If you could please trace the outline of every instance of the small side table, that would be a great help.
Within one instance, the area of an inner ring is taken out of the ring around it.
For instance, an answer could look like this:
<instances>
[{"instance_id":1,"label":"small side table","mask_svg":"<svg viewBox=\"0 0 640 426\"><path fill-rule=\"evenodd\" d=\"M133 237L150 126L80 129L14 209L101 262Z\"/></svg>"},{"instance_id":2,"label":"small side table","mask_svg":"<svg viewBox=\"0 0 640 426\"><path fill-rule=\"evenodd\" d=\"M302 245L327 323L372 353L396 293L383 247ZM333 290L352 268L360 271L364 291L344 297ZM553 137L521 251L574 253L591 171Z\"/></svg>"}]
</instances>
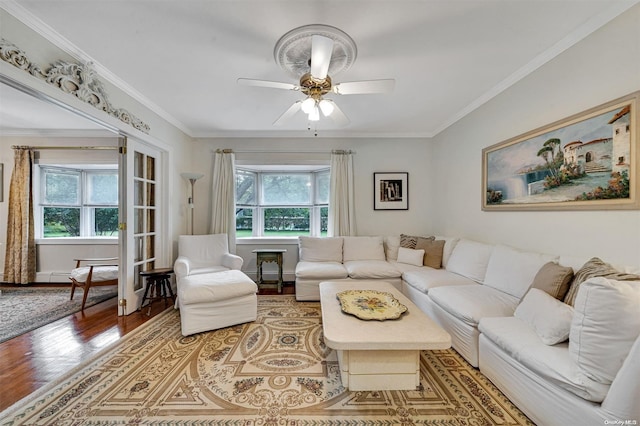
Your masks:
<instances>
[{"instance_id":1,"label":"small side table","mask_svg":"<svg viewBox=\"0 0 640 426\"><path fill-rule=\"evenodd\" d=\"M288 250L284 249L256 249L251 252L256 253L257 271L257 284L277 284L278 293L282 293L283 277L283 254ZM266 281L263 279L262 264L270 262L275 262L278 267L278 281Z\"/></svg>"},{"instance_id":2,"label":"small side table","mask_svg":"<svg viewBox=\"0 0 640 426\"><path fill-rule=\"evenodd\" d=\"M146 300L148 303L149 310L147 315L150 315L153 301L163 299L166 307L167 298L170 297L173 303L175 303L175 297L172 291L170 281L170 277L173 272L173 268L159 268L140 272L141 277L146 277L147 284L140 308L141 311L144 306Z\"/></svg>"}]
</instances>

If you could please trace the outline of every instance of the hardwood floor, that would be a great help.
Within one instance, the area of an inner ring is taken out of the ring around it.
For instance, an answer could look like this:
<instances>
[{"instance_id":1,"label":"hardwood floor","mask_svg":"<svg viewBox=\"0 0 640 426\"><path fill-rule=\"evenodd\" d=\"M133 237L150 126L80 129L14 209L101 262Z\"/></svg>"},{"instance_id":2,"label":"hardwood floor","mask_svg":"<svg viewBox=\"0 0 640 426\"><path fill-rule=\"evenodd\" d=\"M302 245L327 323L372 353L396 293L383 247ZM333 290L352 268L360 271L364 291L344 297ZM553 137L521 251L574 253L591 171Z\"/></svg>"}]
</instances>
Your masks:
<instances>
[{"instance_id":1,"label":"hardwood floor","mask_svg":"<svg viewBox=\"0 0 640 426\"><path fill-rule=\"evenodd\" d=\"M170 303L154 302L149 316L147 308L124 317L117 317L117 299L113 298L75 314L69 316L0 344L0 412L4 410L23 398L111 344L166 309L172 309ZM283 294L294 294L294 283L286 283L283 289ZM276 288L261 288L259 294L277 294Z\"/></svg>"}]
</instances>

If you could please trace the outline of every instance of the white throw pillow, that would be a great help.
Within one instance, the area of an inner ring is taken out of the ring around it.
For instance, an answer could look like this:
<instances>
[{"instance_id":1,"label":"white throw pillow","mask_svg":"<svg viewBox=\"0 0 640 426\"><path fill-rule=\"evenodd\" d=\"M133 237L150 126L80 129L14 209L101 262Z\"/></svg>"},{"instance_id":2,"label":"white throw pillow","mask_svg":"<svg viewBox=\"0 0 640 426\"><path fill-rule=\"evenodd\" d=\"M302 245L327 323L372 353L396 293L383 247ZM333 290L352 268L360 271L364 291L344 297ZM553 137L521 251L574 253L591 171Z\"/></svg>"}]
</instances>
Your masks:
<instances>
[{"instance_id":1,"label":"white throw pillow","mask_svg":"<svg viewBox=\"0 0 640 426\"><path fill-rule=\"evenodd\" d=\"M414 249L410 249L402 247L399 247L398 252L398 256L397 260L399 263L412 264L410 265L423 266L423 259L425 250L420 249L418 250Z\"/></svg>"},{"instance_id":2,"label":"white throw pillow","mask_svg":"<svg viewBox=\"0 0 640 426\"><path fill-rule=\"evenodd\" d=\"M380 236L374 236L372 237L344 237L343 250L344 262L358 260L386 260L383 242L383 238Z\"/></svg>"},{"instance_id":3,"label":"white throw pillow","mask_svg":"<svg viewBox=\"0 0 640 426\"><path fill-rule=\"evenodd\" d=\"M558 257L538 253L521 251L511 247L503 245L496 245L491 254L488 264L483 284L512 295L518 298L522 298L529 288L538 272L543 265L551 261L557 261Z\"/></svg>"},{"instance_id":4,"label":"white throw pillow","mask_svg":"<svg viewBox=\"0 0 640 426\"><path fill-rule=\"evenodd\" d=\"M519 318L530 326L546 345L554 345L566 341L569 337L573 313L572 307L556 299L552 296L540 289L532 288L525 296L522 301L515 310L514 316Z\"/></svg>"},{"instance_id":5,"label":"white throw pillow","mask_svg":"<svg viewBox=\"0 0 640 426\"><path fill-rule=\"evenodd\" d=\"M299 255L301 261L324 262L337 262L342 263L343 249L343 237L311 237L299 236Z\"/></svg>"},{"instance_id":6,"label":"white throw pillow","mask_svg":"<svg viewBox=\"0 0 640 426\"><path fill-rule=\"evenodd\" d=\"M485 276L487 265L494 246L482 243L464 239L460 239L455 246L446 266L447 270L469 278L477 282L482 282Z\"/></svg>"},{"instance_id":7,"label":"white throw pillow","mask_svg":"<svg viewBox=\"0 0 640 426\"><path fill-rule=\"evenodd\" d=\"M631 348L640 333L640 281L620 281L599 277L589 279L581 284L574 303L574 316L571 326L569 346L570 355L587 376L600 383L610 384L628 355Z\"/></svg>"}]
</instances>

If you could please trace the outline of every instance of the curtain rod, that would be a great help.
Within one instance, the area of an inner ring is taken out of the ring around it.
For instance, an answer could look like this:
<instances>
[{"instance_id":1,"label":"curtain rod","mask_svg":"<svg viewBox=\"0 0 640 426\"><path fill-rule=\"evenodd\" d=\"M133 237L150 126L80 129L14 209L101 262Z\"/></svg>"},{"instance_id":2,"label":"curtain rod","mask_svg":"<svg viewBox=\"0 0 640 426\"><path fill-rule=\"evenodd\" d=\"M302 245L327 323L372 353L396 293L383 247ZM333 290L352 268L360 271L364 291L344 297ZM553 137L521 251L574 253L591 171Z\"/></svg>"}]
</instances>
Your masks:
<instances>
[{"instance_id":1,"label":"curtain rod","mask_svg":"<svg viewBox=\"0 0 640 426\"><path fill-rule=\"evenodd\" d=\"M116 146L25 146L13 145L11 149L22 149L45 150L116 150L120 147Z\"/></svg>"},{"instance_id":2,"label":"curtain rod","mask_svg":"<svg viewBox=\"0 0 640 426\"><path fill-rule=\"evenodd\" d=\"M342 150L320 151L275 151L253 150L243 150L221 149L216 149L213 153L237 153L244 154L248 153L265 154L354 154L357 152L350 150Z\"/></svg>"}]
</instances>

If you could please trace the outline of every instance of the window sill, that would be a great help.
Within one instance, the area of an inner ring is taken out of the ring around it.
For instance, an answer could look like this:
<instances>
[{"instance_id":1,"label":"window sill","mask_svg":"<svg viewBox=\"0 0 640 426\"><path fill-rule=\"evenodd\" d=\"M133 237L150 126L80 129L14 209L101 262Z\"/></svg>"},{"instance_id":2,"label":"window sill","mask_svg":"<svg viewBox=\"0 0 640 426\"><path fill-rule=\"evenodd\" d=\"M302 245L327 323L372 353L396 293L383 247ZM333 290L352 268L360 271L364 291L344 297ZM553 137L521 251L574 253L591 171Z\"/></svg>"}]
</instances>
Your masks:
<instances>
[{"instance_id":1,"label":"window sill","mask_svg":"<svg viewBox=\"0 0 640 426\"><path fill-rule=\"evenodd\" d=\"M36 239L36 245L118 245L118 238L103 238L52 238Z\"/></svg>"},{"instance_id":2,"label":"window sill","mask_svg":"<svg viewBox=\"0 0 640 426\"><path fill-rule=\"evenodd\" d=\"M271 245L269 244L278 245L286 244L297 245L298 243L298 236L294 237L256 237L240 238L236 238L236 245L254 245L258 244L263 245Z\"/></svg>"}]
</instances>

